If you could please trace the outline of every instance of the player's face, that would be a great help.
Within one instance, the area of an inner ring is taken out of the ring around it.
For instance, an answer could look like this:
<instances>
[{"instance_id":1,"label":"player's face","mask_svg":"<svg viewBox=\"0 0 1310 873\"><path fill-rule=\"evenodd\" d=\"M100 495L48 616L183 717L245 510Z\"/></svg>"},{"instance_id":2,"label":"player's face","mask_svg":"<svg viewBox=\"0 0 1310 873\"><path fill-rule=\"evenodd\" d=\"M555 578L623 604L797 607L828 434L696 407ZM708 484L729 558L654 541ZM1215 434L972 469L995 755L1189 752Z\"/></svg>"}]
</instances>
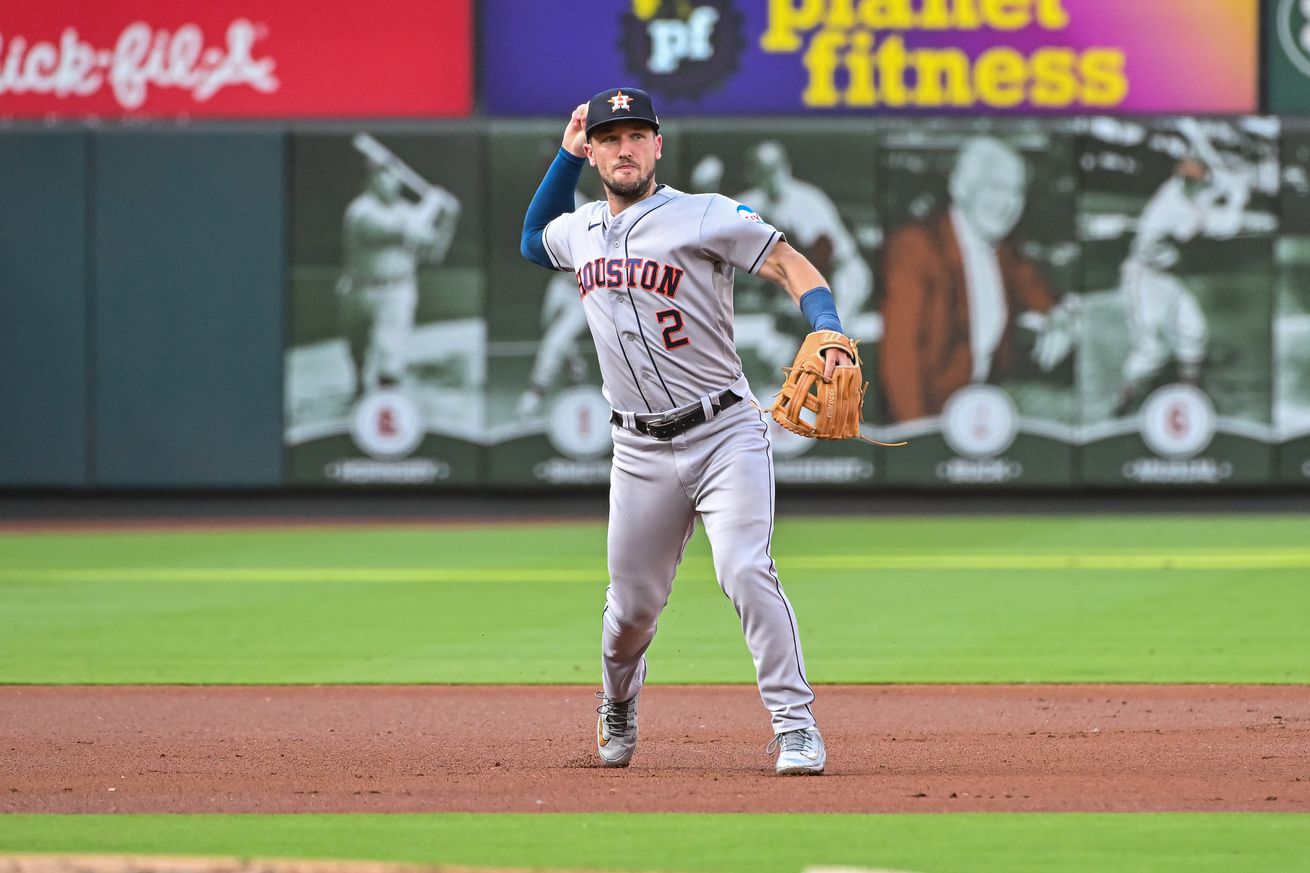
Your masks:
<instances>
[{"instance_id":1,"label":"player's face","mask_svg":"<svg viewBox=\"0 0 1310 873\"><path fill-rule=\"evenodd\" d=\"M653 183L656 162L661 156L662 138L648 124L637 122L617 122L601 128L595 132L586 147L590 163L597 168L598 174L607 189L620 197L636 197L648 191Z\"/></svg>"},{"instance_id":2,"label":"player's face","mask_svg":"<svg viewBox=\"0 0 1310 873\"><path fill-rule=\"evenodd\" d=\"M397 199L400 193L401 184L399 178L385 166L378 166L373 168L370 174L369 185L374 194L384 202L389 203Z\"/></svg>"},{"instance_id":3,"label":"player's face","mask_svg":"<svg viewBox=\"0 0 1310 873\"><path fill-rule=\"evenodd\" d=\"M1026 171L1021 160L1011 155L999 156L990 167L977 173L960 207L977 231L990 242L997 243L1010 234L1022 214L1026 197Z\"/></svg>"},{"instance_id":4,"label":"player's face","mask_svg":"<svg viewBox=\"0 0 1310 873\"><path fill-rule=\"evenodd\" d=\"M1182 178L1185 191L1192 196L1202 189L1209 178L1210 172L1205 164L1193 158L1188 158L1179 162L1175 170L1176 174Z\"/></svg>"},{"instance_id":5,"label":"player's face","mask_svg":"<svg viewBox=\"0 0 1310 873\"><path fill-rule=\"evenodd\" d=\"M1198 181L1204 181L1209 175L1208 170L1205 164L1195 159L1187 158L1179 162L1176 168L1176 173L1180 176L1187 180Z\"/></svg>"}]
</instances>

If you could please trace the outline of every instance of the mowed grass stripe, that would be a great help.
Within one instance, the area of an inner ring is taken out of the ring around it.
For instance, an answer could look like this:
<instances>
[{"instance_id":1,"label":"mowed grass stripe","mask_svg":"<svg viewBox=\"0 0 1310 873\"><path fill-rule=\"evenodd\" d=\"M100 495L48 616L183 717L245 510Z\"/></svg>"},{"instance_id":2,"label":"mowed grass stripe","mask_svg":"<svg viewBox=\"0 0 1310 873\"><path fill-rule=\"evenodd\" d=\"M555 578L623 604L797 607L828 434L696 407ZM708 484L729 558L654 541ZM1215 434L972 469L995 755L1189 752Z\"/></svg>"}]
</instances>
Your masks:
<instances>
[{"instance_id":1,"label":"mowed grass stripe","mask_svg":"<svg viewBox=\"0 0 1310 873\"><path fill-rule=\"evenodd\" d=\"M185 683L479 682L576 683L597 675L599 623L607 584L604 523L562 527L463 531L398 529L32 536L0 538L0 683ZM1309 682L1310 663L1304 632L1310 618L1310 516L1097 518L1059 517L918 519L848 518L782 520L772 549L796 612L811 680L820 682ZM703 528L690 543L652 649L653 682L754 682L736 611L717 586Z\"/></svg>"},{"instance_id":2,"label":"mowed grass stripe","mask_svg":"<svg viewBox=\"0 0 1310 873\"><path fill-rule=\"evenodd\" d=\"M1302 870L1310 853L1310 815L1242 813L853 815L835 814L536 814L252 815L0 815L0 852L108 853L254 857L352 858L490 867L646 871L670 873L798 873L811 866L872 868L925 873L1103 873L1205 873Z\"/></svg>"},{"instance_id":3,"label":"mowed grass stripe","mask_svg":"<svg viewBox=\"0 0 1310 873\"><path fill-rule=\"evenodd\" d=\"M405 567L162 567L16 568L0 569L0 584L51 581L80 582L201 582L224 583L326 582L427 583L482 581L491 582L593 582L606 576L604 565L587 568ZM778 560L783 569L802 571L827 570L1055 570L1245 570L1310 568L1310 551L1305 550L1210 552L1039 554L877 554L798 557ZM690 566L690 575L701 576L707 568Z\"/></svg>"}]
</instances>

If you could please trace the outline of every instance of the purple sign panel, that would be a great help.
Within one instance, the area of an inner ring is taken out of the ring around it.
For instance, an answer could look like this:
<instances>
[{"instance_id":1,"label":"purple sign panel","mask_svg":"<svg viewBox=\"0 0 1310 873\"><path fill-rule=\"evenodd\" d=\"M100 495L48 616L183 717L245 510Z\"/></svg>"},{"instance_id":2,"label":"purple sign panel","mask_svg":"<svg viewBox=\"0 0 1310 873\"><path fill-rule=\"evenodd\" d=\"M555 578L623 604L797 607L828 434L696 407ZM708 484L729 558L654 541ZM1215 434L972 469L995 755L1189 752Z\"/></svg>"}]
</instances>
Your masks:
<instances>
[{"instance_id":1,"label":"purple sign panel","mask_svg":"<svg viewBox=\"0 0 1310 873\"><path fill-rule=\"evenodd\" d=\"M1204 3L1193 0L701 0L629 0L579 5L571 0L483 0L481 74L487 112L497 115L565 115L589 95L616 85L640 86L654 93L668 115L840 114L976 112L1029 114L1154 113L1244 113L1256 109L1258 73L1257 0Z\"/></svg>"}]
</instances>

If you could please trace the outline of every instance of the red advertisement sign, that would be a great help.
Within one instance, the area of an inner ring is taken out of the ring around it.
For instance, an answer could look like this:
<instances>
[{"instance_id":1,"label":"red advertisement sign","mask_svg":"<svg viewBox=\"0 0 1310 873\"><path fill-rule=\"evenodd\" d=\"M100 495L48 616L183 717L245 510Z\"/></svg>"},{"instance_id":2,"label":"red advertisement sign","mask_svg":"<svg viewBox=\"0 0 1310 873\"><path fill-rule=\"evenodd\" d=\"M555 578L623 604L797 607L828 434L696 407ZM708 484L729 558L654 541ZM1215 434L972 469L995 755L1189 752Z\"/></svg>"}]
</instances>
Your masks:
<instances>
[{"instance_id":1,"label":"red advertisement sign","mask_svg":"<svg viewBox=\"0 0 1310 873\"><path fill-rule=\"evenodd\" d=\"M93 5L81 0L48 0L44 2L4 4L0 12L0 118L118 117L173 118L367 117L372 118L456 117L471 113L472 30L470 0L391 0L379 5L353 0L209 0L205 3L179 4L170 0L124 0Z\"/></svg>"}]
</instances>

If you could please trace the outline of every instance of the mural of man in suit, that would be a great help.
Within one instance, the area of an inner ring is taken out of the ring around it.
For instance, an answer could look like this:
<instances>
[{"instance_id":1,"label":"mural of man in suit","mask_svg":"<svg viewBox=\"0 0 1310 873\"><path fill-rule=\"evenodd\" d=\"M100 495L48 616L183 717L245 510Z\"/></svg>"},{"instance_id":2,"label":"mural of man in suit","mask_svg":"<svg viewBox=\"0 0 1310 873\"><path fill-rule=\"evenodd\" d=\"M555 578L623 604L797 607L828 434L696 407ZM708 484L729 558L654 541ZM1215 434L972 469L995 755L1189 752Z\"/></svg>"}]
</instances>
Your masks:
<instances>
[{"instance_id":1,"label":"mural of man in suit","mask_svg":"<svg viewBox=\"0 0 1310 873\"><path fill-rule=\"evenodd\" d=\"M1037 332L1033 355L1041 370L1051 370L1071 351L1073 340L1073 305L1061 306L1037 264L1023 254L1010 236L1025 208L1028 174L1023 158L1012 146L996 138L979 136L962 144L949 180L950 207L904 225L891 234L883 253L884 337L880 349L880 368L890 421L905 421L938 415L953 392L968 384L995 381L1011 374L1017 363L1015 331L1023 327Z\"/></svg>"}]
</instances>

